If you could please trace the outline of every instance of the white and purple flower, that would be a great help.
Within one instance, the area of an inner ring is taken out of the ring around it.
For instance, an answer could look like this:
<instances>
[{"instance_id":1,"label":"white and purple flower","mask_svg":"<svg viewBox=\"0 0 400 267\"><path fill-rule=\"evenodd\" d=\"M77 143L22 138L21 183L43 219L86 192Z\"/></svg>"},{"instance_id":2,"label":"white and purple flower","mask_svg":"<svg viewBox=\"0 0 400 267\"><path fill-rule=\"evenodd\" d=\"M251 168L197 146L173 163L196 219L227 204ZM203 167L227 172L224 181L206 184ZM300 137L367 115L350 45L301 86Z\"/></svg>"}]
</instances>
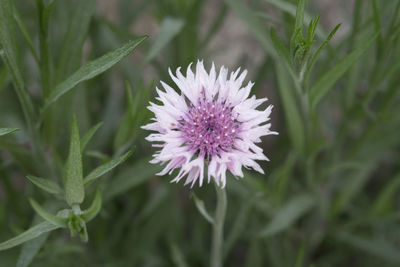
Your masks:
<instances>
[{"instance_id":1,"label":"white and purple flower","mask_svg":"<svg viewBox=\"0 0 400 267\"><path fill-rule=\"evenodd\" d=\"M161 81L165 91L156 89L162 104L158 105L151 102L148 109L155 114L154 122L147 124L141 128L158 132L149 135L146 140L157 143L152 145L162 149L154 154L151 163L169 163L158 175L171 174L174 169L180 168L178 175L171 182L177 182L187 175L185 185L191 183L192 187L198 179L201 187L204 177L204 165L208 165L207 174L209 183L212 177L218 185L224 187L226 183L226 171L228 170L235 176L243 177L242 166L264 173L262 169L256 160L268 160L262 149L254 144L262 141L259 137L278 133L270 130L269 117L273 106L269 105L265 110L260 111L255 109L266 101L266 98L256 99L254 95L249 98L250 91L254 83L249 82L246 86L242 87L247 71L243 71L239 76L240 68L231 74L228 80L228 70L222 66L217 77L214 63L209 74L205 71L202 61L197 61L195 75L191 69L191 63L187 69L186 78L177 68L176 77L169 69L169 74L180 90L181 95L168 85Z\"/></svg>"}]
</instances>

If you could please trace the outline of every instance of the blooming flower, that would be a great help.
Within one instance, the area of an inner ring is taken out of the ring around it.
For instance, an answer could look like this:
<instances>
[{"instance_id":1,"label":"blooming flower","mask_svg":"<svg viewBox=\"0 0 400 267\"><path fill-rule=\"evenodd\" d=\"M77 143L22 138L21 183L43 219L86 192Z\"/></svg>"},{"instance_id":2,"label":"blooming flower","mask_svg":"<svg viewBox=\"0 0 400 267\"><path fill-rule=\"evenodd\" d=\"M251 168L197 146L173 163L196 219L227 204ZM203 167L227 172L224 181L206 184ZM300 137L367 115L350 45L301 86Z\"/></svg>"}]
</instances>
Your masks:
<instances>
[{"instance_id":1,"label":"blooming flower","mask_svg":"<svg viewBox=\"0 0 400 267\"><path fill-rule=\"evenodd\" d=\"M176 77L169 68L169 74L180 90L181 95L168 85L161 81L165 91L156 88L158 95L157 99L163 104L159 105L150 102L148 109L155 114L154 122L141 127L144 129L158 132L149 135L146 139L151 142L157 142L153 146L162 148L153 155L152 163L167 163L166 167L157 175L171 174L174 169L180 168L178 175L171 182L177 182L187 175L185 185L191 183L192 187L198 180L201 187L204 177L204 165L208 165L207 174L209 183L212 176L218 185L224 187L226 183L226 171L228 170L235 176L243 177L242 166L264 173L262 169L256 160L268 160L262 149L255 144L261 142L260 137L278 133L270 130L269 116L273 106L269 105L265 110L260 111L255 109L266 101L266 98L256 99L254 95L249 98L250 91L254 83L250 82L245 86L241 87L247 71L243 71L239 76L240 68L231 74L228 80L228 70L222 66L217 77L214 63L209 74L205 71L202 61L197 61L195 75L191 69L191 63L187 69L186 78L177 68Z\"/></svg>"}]
</instances>

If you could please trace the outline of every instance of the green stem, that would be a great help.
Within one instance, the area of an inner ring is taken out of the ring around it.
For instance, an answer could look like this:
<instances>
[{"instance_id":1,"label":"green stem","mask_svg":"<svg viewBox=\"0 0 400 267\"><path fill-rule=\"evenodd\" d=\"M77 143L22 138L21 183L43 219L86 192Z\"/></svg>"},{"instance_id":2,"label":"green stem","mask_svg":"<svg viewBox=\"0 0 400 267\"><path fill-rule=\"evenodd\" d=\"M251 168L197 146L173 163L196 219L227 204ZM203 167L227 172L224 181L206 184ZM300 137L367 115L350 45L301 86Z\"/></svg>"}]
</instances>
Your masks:
<instances>
[{"instance_id":1,"label":"green stem","mask_svg":"<svg viewBox=\"0 0 400 267\"><path fill-rule=\"evenodd\" d=\"M220 187L219 185L215 184L216 191L217 195L217 204L214 218L213 229L212 243L211 258L211 267L222 267L223 249L223 232L226 210L227 204L227 200L226 193L225 189Z\"/></svg>"}]
</instances>

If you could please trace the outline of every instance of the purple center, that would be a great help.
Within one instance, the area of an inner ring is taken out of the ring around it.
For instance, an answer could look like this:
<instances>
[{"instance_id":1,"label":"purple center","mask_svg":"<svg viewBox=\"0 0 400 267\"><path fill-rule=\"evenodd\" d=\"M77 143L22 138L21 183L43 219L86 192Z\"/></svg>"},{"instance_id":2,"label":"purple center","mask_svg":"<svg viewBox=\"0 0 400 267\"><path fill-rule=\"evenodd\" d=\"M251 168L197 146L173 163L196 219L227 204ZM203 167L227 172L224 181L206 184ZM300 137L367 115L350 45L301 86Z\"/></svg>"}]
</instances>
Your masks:
<instances>
[{"instance_id":1,"label":"purple center","mask_svg":"<svg viewBox=\"0 0 400 267\"><path fill-rule=\"evenodd\" d=\"M214 100L210 102L201 97L198 102L197 106L191 105L185 116L180 123L179 130L181 131L186 144L194 152L209 159L211 156L218 155L223 151L230 151L238 135L239 130L239 123L233 115L231 106Z\"/></svg>"}]
</instances>

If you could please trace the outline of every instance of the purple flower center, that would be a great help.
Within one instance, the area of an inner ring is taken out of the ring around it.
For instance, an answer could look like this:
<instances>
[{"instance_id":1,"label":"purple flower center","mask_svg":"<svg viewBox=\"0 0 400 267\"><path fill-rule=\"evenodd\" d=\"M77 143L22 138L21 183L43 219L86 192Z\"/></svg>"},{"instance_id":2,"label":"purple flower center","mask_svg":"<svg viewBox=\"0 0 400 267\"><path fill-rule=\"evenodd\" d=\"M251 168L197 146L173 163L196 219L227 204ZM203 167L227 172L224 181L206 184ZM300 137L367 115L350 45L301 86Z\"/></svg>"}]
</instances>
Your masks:
<instances>
[{"instance_id":1,"label":"purple flower center","mask_svg":"<svg viewBox=\"0 0 400 267\"><path fill-rule=\"evenodd\" d=\"M239 123L233 115L232 108L229 104L221 103L216 100L208 101L204 98L200 98L196 106L192 104L187 112L185 117L181 120L179 127L186 144L191 150L208 159L215 155L219 155L223 151L230 151L238 135L239 130Z\"/></svg>"}]
</instances>

